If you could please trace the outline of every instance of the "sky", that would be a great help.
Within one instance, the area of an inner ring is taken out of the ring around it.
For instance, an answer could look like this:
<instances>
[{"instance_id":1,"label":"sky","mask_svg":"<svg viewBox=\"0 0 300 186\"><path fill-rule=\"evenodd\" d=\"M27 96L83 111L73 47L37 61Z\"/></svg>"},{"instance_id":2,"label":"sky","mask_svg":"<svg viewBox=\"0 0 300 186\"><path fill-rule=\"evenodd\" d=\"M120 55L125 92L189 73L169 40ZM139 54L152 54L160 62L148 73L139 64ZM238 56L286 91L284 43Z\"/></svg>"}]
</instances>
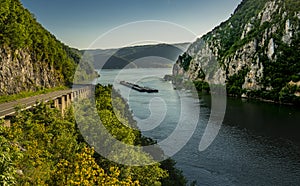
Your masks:
<instances>
[{"instance_id":1,"label":"sky","mask_svg":"<svg viewBox=\"0 0 300 186\"><path fill-rule=\"evenodd\" d=\"M223 21L227 20L241 1L242 0L21 0L22 4L33 13L38 21L48 30L64 43L72 47L80 49L97 48L105 49L110 48L119 48L128 45L145 44L147 40L151 43L161 42L168 43L191 42L202 35L208 32L218 25Z\"/></svg>"}]
</instances>

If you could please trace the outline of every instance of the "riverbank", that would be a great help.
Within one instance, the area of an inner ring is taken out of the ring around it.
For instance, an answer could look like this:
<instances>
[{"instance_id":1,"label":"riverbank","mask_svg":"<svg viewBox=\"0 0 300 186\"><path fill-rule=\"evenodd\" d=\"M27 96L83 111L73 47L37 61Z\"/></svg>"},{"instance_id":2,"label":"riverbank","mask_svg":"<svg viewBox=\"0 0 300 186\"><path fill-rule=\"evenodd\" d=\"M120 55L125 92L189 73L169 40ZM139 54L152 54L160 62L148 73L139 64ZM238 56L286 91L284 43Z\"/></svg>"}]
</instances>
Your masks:
<instances>
[{"instance_id":1,"label":"riverbank","mask_svg":"<svg viewBox=\"0 0 300 186\"><path fill-rule=\"evenodd\" d=\"M292 95L283 95L281 99L279 100L271 99L265 97L271 97L272 92L270 91L265 91L265 92L258 90L254 91L250 91L242 90L244 91L237 93L239 94L230 94L228 88L227 89L226 87L227 91L226 95L229 97L251 100L255 100L268 103L272 103L280 105L299 106L300 104L300 96ZM184 89L191 89L196 88L196 89L200 95L203 93L210 93L210 86L207 82L203 81L193 81L183 80L182 77L175 77L172 75L165 75L163 79L166 81L170 81L174 85L174 89L179 89L177 90ZM214 85L217 86L223 86L221 85ZM293 102L290 101L292 98ZM263 94L266 96L261 96Z\"/></svg>"},{"instance_id":2,"label":"riverbank","mask_svg":"<svg viewBox=\"0 0 300 186\"><path fill-rule=\"evenodd\" d=\"M0 165L3 169L0 170L0 183L5 185L44 185L48 184L53 185L76 185L75 183L91 185L174 185L184 185L186 182L180 171L175 168L175 161L168 159L160 163L155 161L150 153L144 152L137 153L131 152L127 160L131 162L131 158L142 161L152 162L151 164L142 166L130 166L116 163L108 157L104 156L98 148L106 144L106 150L115 146L108 142L101 130L97 130L100 124L94 120L95 118L89 117L91 113L95 113L91 102L87 99L81 99L78 103L69 108L64 114L47 104L42 103L31 109L18 112L15 117L10 118L11 126L7 127L2 126L4 121L0 119L0 157L4 157L4 161L0 161ZM101 120L105 126L115 138L127 144L139 146L153 144L155 141L142 135L140 131L136 130L136 123L124 99L110 86L95 85L95 99L97 107L97 117L101 116ZM115 94L115 109L112 108L112 99L111 94ZM86 133L87 130L89 138L97 139L92 143L88 143ZM119 153L114 156L126 157L125 153ZM80 128L81 122L85 122L84 128ZM78 105L85 110L78 110ZM132 127L125 126L122 122L126 123Z\"/></svg>"},{"instance_id":3,"label":"riverbank","mask_svg":"<svg viewBox=\"0 0 300 186\"><path fill-rule=\"evenodd\" d=\"M191 182L196 179L198 185L271 185L296 185L299 181L300 170L299 161L300 147L297 143L300 139L299 135L300 127L299 123L300 119L300 111L298 107L280 105L258 101L239 99L228 97L224 121L218 135L210 146L205 151L199 152L199 144L210 118L210 110L211 98L210 94L203 93L200 99L191 95L189 90L184 91L174 90L173 86L170 82L162 80L165 74L171 74L171 69L124 69L122 70L103 70L97 82L105 84L113 84L126 99L130 109L133 112L138 124L144 126L145 119L151 119L149 110L153 113L166 113L163 120L149 120L151 124L156 123L156 127L151 130L142 131L143 135L161 142L165 141L176 129L181 116L187 116L200 107L199 120L196 128L193 132L193 135L188 142L177 154L172 157L177 162L176 167L183 171L184 176ZM120 79L141 84L145 86L154 87L160 91L157 95L145 94L133 91L119 84ZM158 98L164 101L163 106L155 106L150 104L153 98ZM182 140L181 136L177 135L176 141ZM183 103L189 104L189 107L183 108ZM190 117L186 117L186 124L190 122Z\"/></svg>"}]
</instances>

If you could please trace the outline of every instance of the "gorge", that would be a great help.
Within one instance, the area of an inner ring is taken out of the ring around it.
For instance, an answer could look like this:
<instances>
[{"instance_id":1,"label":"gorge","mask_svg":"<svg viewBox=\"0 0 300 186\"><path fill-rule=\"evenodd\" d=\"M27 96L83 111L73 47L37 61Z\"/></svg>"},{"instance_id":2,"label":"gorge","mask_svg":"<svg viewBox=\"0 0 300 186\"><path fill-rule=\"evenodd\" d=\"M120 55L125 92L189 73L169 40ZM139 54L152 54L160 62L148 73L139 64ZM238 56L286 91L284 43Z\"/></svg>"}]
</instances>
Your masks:
<instances>
[{"instance_id":1,"label":"gorge","mask_svg":"<svg viewBox=\"0 0 300 186\"><path fill-rule=\"evenodd\" d=\"M161 43L156 45L130 46L117 49L89 49L81 50L67 46L40 24L32 13L24 8L20 0L0 0L0 97L10 96L62 87L66 89L52 104L34 104L34 100L29 101L36 106L23 111L17 109L9 119L9 127L0 118L0 185L179 185L298 185L300 181L300 140L299 136L300 102L300 0L243 0L228 20L223 22L218 26L192 43L169 44ZM202 151L198 149L211 117L219 118L211 109L213 91L209 91L212 87L225 86L227 93L226 112L218 132L209 147ZM80 99L75 106L70 104L70 100L75 97L65 96L75 93L68 89L78 82L93 84L93 94L88 94L92 99ZM93 117L86 116L98 116L113 138L129 146L145 148L152 145L158 147L153 151L130 151L122 154L121 148L105 138L105 130L98 130L101 123ZM119 83L122 81L133 82L144 87L154 87L156 91L152 94L135 91ZM101 150L117 160L129 160L135 162L152 162L144 166L131 166L114 161L101 154ZM169 158L161 162L153 161L168 156L163 152L173 148L178 150ZM267 100L283 105L243 99L239 97ZM149 55L168 60L157 61L146 59ZM195 85L199 95L188 90L189 85ZM16 104L9 107L17 107L21 100L15 100ZM193 12L184 12L179 9L178 13L188 14ZM176 128L179 135L172 135ZM121 40L129 35L120 35ZM172 72L173 76L164 76ZM53 107L62 108L63 112ZM176 84L182 85L181 90ZM170 143L161 143L169 140Z\"/></svg>"}]
</instances>

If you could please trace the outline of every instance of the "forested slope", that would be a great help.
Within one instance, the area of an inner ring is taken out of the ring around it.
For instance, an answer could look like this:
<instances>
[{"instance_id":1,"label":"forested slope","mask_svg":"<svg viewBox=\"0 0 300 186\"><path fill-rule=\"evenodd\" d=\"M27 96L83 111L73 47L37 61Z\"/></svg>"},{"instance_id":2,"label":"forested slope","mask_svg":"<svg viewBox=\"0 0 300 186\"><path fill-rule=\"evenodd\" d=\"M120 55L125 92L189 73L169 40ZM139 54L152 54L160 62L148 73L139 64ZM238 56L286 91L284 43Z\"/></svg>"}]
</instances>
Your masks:
<instances>
[{"instance_id":1,"label":"forested slope","mask_svg":"<svg viewBox=\"0 0 300 186\"><path fill-rule=\"evenodd\" d=\"M169 159L163 162L144 166L127 166L115 163L98 154L94 151L93 147L86 143L78 129L72 108L63 117L60 111L43 104L32 110L20 111L16 117L12 119L10 128L1 126L3 121L0 120L0 185L66 185L168 185L185 185L185 179L181 174L174 166L175 163ZM125 101L118 93L114 91L114 97L117 110L113 110L111 96L113 90L111 86L106 86L96 85L96 97L97 112L101 117L102 122L112 135L122 142L133 145L149 145L155 143L151 139L143 137L140 131L127 127L120 122L118 118L132 126L136 125ZM102 131L94 131L99 124L84 116L94 111L88 100L82 100L80 105L86 108L86 114L82 113L82 120L87 121L87 118L89 124L85 126L85 129L91 131L90 138ZM132 157L152 161L153 157L149 154L145 152L139 155L137 154L131 154ZM102 144L110 144L104 139L95 142L94 146ZM102 136L95 136L100 139Z\"/></svg>"},{"instance_id":2,"label":"forested slope","mask_svg":"<svg viewBox=\"0 0 300 186\"><path fill-rule=\"evenodd\" d=\"M0 0L0 85L0 95L13 94L25 91L34 91L40 88L49 88L64 85L69 85L73 82L74 73L82 55L80 51L70 48L62 43L58 40L40 24L36 20L33 14L23 7L19 0ZM87 64L88 70L91 71Z\"/></svg>"},{"instance_id":3,"label":"forested slope","mask_svg":"<svg viewBox=\"0 0 300 186\"><path fill-rule=\"evenodd\" d=\"M254 97L277 101L284 103L300 103L300 43L300 1L296 0L243 0L229 19L218 26L210 32L195 41L189 48L184 55L180 57L174 67L174 75L184 77L196 81L201 81L215 83L222 82L226 82L227 90L230 95ZM213 61L217 61L219 67L213 66Z\"/></svg>"}]
</instances>

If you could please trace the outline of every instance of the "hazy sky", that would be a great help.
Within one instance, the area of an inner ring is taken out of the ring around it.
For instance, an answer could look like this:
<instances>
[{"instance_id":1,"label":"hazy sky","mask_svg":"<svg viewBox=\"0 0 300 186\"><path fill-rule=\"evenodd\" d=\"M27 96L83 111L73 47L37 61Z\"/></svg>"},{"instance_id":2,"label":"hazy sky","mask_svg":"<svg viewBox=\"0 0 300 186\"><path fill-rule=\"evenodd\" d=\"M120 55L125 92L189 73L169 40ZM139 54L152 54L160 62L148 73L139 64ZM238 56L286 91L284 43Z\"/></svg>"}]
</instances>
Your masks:
<instances>
[{"instance_id":1,"label":"hazy sky","mask_svg":"<svg viewBox=\"0 0 300 186\"><path fill-rule=\"evenodd\" d=\"M141 25L130 24L132 22L137 22L141 23L144 20L157 20L166 25L173 23L185 28L199 36L203 35L228 18L240 2L242 0L21 0L24 6L33 13L41 24L63 42L70 46L82 49L88 48L97 38L105 33L110 35L110 31L119 27L124 28L122 25L130 23L126 26L127 34L120 34L116 36L111 35L108 42L98 42L97 45L93 45L94 48L116 48L129 44L121 41L126 38L134 37L138 34L142 34L144 32L135 33L131 33L129 28L140 30ZM192 41L196 38L182 36L185 34L170 28L167 34L168 28L165 28L165 33L160 35L163 37L168 36L168 39L157 38L163 42L182 42L187 40ZM144 27L144 30L149 30L150 33L154 31L159 32L160 27L153 24ZM148 38L145 35L145 40Z\"/></svg>"}]
</instances>

